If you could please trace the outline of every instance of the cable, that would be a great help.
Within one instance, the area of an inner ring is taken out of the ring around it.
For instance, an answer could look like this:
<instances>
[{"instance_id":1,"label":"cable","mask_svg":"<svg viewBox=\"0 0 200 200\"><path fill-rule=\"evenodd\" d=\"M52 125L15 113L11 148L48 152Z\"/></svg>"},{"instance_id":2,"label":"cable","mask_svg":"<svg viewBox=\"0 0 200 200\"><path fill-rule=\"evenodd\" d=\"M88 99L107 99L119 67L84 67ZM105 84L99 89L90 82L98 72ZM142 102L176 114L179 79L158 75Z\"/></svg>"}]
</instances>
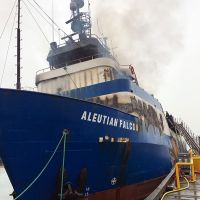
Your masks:
<instances>
[{"instance_id":1,"label":"cable","mask_svg":"<svg viewBox=\"0 0 200 200\"><path fill-rule=\"evenodd\" d=\"M17 200L18 199L32 187L36 181L37 181L47 168L57 152L60 145L63 140L64 137L66 136L64 132L63 134L53 153L44 167L41 171L36 177L29 185L30 186L28 186L13 200Z\"/></svg>"},{"instance_id":2,"label":"cable","mask_svg":"<svg viewBox=\"0 0 200 200\"><path fill-rule=\"evenodd\" d=\"M61 185L60 200L62 200L63 196L63 192L64 180L64 175L65 167L66 153L66 145L67 133L64 133L64 139L63 154L62 169L62 174Z\"/></svg>"},{"instance_id":3,"label":"cable","mask_svg":"<svg viewBox=\"0 0 200 200\"><path fill-rule=\"evenodd\" d=\"M26 0L37 12L45 21L46 22L51 26L52 26L52 22L51 24L41 13L38 9L39 8L37 8L28 0ZM56 31L58 35L60 35L59 31L55 29L55 31Z\"/></svg>"},{"instance_id":4,"label":"cable","mask_svg":"<svg viewBox=\"0 0 200 200\"><path fill-rule=\"evenodd\" d=\"M15 22L17 14L17 12L16 10L13 22L11 31L9 41L7 50L6 55L6 57L4 65L2 74L0 84L0 88L2 85L3 78L4 76L5 70L7 63L8 55L10 48L11 41L13 33ZM17 6L16 9L17 11Z\"/></svg>"},{"instance_id":5,"label":"cable","mask_svg":"<svg viewBox=\"0 0 200 200\"><path fill-rule=\"evenodd\" d=\"M161 200L164 200L165 196L171 193L177 192L185 190L189 188L189 180L188 182L187 178L184 177L185 181L186 179L187 185L187 186L183 188L179 189L177 189L167 192L162 196Z\"/></svg>"},{"instance_id":6,"label":"cable","mask_svg":"<svg viewBox=\"0 0 200 200\"><path fill-rule=\"evenodd\" d=\"M46 13L38 3L34 0L33 1L38 7L48 18L56 27L57 25L57 29L58 27L62 32L68 36L68 34L58 26L52 18Z\"/></svg>"},{"instance_id":7,"label":"cable","mask_svg":"<svg viewBox=\"0 0 200 200\"><path fill-rule=\"evenodd\" d=\"M70 74L68 72L67 67L65 70L67 74L65 75L69 76L75 87L78 89L78 87L75 82L72 78Z\"/></svg>"},{"instance_id":8,"label":"cable","mask_svg":"<svg viewBox=\"0 0 200 200\"><path fill-rule=\"evenodd\" d=\"M1 39L4 33L6 28L11 16L17 1L18 0L15 0L14 4L12 8L8 18L7 19L3 29L1 33L0 38Z\"/></svg>"},{"instance_id":9,"label":"cable","mask_svg":"<svg viewBox=\"0 0 200 200\"><path fill-rule=\"evenodd\" d=\"M54 29L54 23L52 23L52 39L53 43L55 39L54 40L55 36L54 31L55 27ZM52 0L52 19L54 22L54 0Z\"/></svg>"},{"instance_id":10,"label":"cable","mask_svg":"<svg viewBox=\"0 0 200 200\"><path fill-rule=\"evenodd\" d=\"M48 18L51 22L65 34L70 40L74 41L69 35L56 24L54 20L51 19L51 18L42 8L35 0L32 0L38 7ZM75 44L78 46L79 46L76 42Z\"/></svg>"},{"instance_id":11,"label":"cable","mask_svg":"<svg viewBox=\"0 0 200 200\"><path fill-rule=\"evenodd\" d=\"M77 90L79 89L77 85L76 84L76 83L68 72L66 68L66 70L67 74L65 75L69 76L69 77L73 83ZM81 89L80 88L80 90L81 90ZM81 94L80 95L81 97Z\"/></svg>"},{"instance_id":12,"label":"cable","mask_svg":"<svg viewBox=\"0 0 200 200\"><path fill-rule=\"evenodd\" d=\"M31 15L35 22L38 27L42 33L49 45L50 42L47 37L43 31L41 27L32 13L27 5L24 1L24 0L21 1L24 3L24 4L30 15Z\"/></svg>"},{"instance_id":13,"label":"cable","mask_svg":"<svg viewBox=\"0 0 200 200\"><path fill-rule=\"evenodd\" d=\"M78 87L75 82L72 78L70 74L66 74L69 76L73 83L76 88L78 89Z\"/></svg>"}]
</instances>

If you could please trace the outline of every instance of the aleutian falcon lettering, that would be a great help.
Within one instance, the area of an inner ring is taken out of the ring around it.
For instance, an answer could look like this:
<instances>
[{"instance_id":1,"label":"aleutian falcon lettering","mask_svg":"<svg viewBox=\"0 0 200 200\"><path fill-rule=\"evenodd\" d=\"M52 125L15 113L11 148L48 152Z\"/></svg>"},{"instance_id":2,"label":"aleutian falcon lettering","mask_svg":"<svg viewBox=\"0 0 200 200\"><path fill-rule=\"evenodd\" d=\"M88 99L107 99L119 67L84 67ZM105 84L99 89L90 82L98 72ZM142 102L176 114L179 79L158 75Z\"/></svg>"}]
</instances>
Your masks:
<instances>
[{"instance_id":1,"label":"aleutian falcon lettering","mask_svg":"<svg viewBox=\"0 0 200 200\"><path fill-rule=\"evenodd\" d=\"M120 119L115 118L108 116L96 113L94 113L85 111L82 113L81 120L90 122L97 123L110 126L121 128L128 130L132 130L134 131L136 130L136 126L134 122L127 121Z\"/></svg>"}]
</instances>

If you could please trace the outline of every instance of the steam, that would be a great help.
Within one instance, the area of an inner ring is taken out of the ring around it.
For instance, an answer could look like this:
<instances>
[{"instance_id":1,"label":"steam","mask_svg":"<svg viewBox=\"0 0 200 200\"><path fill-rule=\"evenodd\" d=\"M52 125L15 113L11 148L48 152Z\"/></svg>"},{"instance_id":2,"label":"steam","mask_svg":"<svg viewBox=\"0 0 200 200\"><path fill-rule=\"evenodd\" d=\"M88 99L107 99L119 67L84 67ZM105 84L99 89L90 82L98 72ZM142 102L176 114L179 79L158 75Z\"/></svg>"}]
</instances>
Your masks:
<instances>
[{"instance_id":1,"label":"steam","mask_svg":"<svg viewBox=\"0 0 200 200\"><path fill-rule=\"evenodd\" d=\"M103 35L112 40L111 46L114 50L114 52L121 64L134 64L136 67L135 72L136 70L140 85L150 92L156 93L158 87L162 82L162 77L163 77L167 67L177 56L182 47L182 31L183 27L182 18L182 7L183 1L179 0L122 0L116 0L112 1L108 0L97 0L92 2L93 19L93 29L98 35L103 32Z\"/></svg>"}]
</instances>

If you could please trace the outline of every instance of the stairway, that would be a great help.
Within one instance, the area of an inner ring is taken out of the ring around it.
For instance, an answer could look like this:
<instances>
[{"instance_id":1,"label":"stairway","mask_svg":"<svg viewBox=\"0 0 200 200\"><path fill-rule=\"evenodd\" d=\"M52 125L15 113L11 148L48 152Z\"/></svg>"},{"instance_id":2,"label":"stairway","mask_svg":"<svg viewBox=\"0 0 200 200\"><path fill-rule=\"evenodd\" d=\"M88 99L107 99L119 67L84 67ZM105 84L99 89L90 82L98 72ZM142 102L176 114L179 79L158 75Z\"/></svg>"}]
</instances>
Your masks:
<instances>
[{"instance_id":1,"label":"stairway","mask_svg":"<svg viewBox=\"0 0 200 200\"><path fill-rule=\"evenodd\" d=\"M169 127L173 132L181 134L184 138L187 143L193 150L194 154L200 154L199 137L195 136L192 132L186 125L182 120L179 120L175 119L171 114L170 116L168 112L166 112L166 116L167 122Z\"/></svg>"},{"instance_id":2,"label":"stairway","mask_svg":"<svg viewBox=\"0 0 200 200\"><path fill-rule=\"evenodd\" d=\"M195 154L199 154L200 150L200 148L197 142L187 129L183 124L183 123L174 122L176 129L185 139L187 143L193 150Z\"/></svg>"}]
</instances>

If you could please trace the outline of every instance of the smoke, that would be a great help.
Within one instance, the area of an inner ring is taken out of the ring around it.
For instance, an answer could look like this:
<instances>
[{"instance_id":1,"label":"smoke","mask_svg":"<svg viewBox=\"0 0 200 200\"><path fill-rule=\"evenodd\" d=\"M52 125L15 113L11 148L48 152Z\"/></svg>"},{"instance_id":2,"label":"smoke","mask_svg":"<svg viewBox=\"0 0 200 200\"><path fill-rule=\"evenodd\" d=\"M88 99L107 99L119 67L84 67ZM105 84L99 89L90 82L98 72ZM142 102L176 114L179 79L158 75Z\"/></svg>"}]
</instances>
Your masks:
<instances>
[{"instance_id":1,"label":"smoke","mask_svg":"<svg viewBox=\"0 0 200 200\"><path fill-rule=\"evenodd\" d=\"M136 70L140 85L150 92L156 93L158 86L162 83L162 79L167 68L170 64L178 55L182 48L183 16L183 0L161 0L116 0L112 1L108 0L97 0L92 2L93 22L93 31L99 35L99 33L109 38L110 40L111 48L121 64L135 64Z\"/></svg>"}]
</instances>

